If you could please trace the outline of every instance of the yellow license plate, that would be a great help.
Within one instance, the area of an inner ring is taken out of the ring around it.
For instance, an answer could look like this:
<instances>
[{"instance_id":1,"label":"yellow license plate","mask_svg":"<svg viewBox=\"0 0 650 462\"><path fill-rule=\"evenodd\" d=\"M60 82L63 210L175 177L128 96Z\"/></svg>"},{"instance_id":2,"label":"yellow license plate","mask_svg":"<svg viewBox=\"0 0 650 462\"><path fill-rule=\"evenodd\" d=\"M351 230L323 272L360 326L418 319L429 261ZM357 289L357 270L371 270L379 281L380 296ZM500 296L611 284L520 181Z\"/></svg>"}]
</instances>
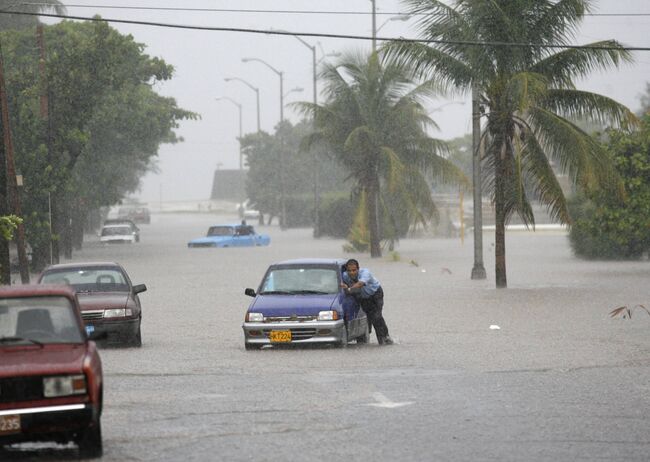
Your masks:
<instances>
[{"instance_id":1,"label":"yellow license plate","mask_svg":"<svg viewBox=\"0 0 650 462\"><path fill-rule=\"evenodd\" d=\"M4 415L0 417L0 435L10 434L15 433L19 433L21 430L21 423L19 415Z\"/></svg>"},{"instance_id":2,"label":"yellow license plate","mask_svg":"<svg viewBox=\"0 0 650 462\"><path fill-rule=\"evenodd\" d=\"M292 338L291 331L287 330L285 331L271 331L269 334L269 338L271 342L278 343L282 343L291 342Z\"/></svg>"}]
</instances>

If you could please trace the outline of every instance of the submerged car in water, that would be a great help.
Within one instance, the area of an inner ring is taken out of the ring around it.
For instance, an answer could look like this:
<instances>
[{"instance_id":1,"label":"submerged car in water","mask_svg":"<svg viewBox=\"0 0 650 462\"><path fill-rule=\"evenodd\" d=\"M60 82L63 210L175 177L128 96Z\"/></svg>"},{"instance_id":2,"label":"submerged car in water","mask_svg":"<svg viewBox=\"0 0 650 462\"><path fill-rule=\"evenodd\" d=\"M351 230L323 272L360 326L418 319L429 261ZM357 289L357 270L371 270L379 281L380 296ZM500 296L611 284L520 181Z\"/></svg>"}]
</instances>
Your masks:
<instances>
[{"instance_id":1,"label":"submerged car in water","mask_svg":"<svg viewBox=\"0 0 650 462\"><path fill-rule=\"evenodd\" d=\"M136 227L135 229L130 225L125 223L123 224L114 224L104 225L101 230L99 235L100 237L100 242L105 244L120 243L130 243L139 242L139 231Z\"/></svg>"},{"instance_id":2,"label":"submerged car in water","mask_svg":"<svg viewBox=\"0 0 650 462\"><path fill-rule=\"evenodd\" d=\"M145 284L133 285L125 269L119 264L112 262L87 262L50 265L42 271L38 279L39 284L63 284L70 285L76 291L81 308L81 315L89 332L105 333L108 343L115 342L139 347L142 343L141 332L142 310L138 294L147 290Z\"/></svg>"},{"instance_id":3,"label":"submerged car in water","mask_svg":"<svg viewBox=\"0 0 650 462\"><path fill-rule=\"evenodd\" d=\"M83 325L78 302L72 289L64 286L51 286L26 285L0 288L0 446L32 441L77 442L82 457L100 457L102 453L101 421L103 386L102 364L94 342L89 340Z\"/></svg>"},{"instance_id":4,"label":"submerged car in water","mask_svg":"<svg viewBox=\"0 0 650 462\"><path fill-rule=\"evenodd\" d=\"M209 227L206 237L194 239L187 243L189 248L210 247L237 247L268 246L270 243L270 237L265 234L257 234L252 226L244 224L224 224Z\"/></svg>"},{"instance_id":5,"label":"submerged car in water","mask_svg":"<svg viewBox=\"0 0 650 462\"><path fill-rule=\"evenodd\" d=\"M114 225L124 225L128 226L131 230L135 237L135 242L140 242L140 229L131 219L113 218L104 220L103 226Z\"/></svg>"},{"instance_id":6,"label":"submerged car in water","mask_svg":"<svg viewBox=\"0 0 650 462\"><path fill-rule=\"evenodd\" d=\"M299 344L332 344L345 347L351 339L359 343L369 343L369 325L366 315L352 296L346 294L341 288L342 268L346 260L332 259L301 259L281 262L271 265L268 269L257 291L251 288L245 289L245 294L255 298L246 312L243 326L245 346L247 350L260 348L266 345Z\"/></svg>"}]
</instances>

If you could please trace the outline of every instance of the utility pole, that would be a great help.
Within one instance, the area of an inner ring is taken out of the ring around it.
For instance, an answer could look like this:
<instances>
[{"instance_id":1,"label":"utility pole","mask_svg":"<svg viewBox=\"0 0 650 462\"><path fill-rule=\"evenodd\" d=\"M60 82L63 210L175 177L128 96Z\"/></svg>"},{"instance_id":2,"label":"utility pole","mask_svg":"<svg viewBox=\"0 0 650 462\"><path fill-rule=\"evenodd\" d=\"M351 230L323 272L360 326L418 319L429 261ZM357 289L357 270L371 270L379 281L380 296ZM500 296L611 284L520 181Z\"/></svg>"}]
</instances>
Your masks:
<instances>
[{"instance_id":1,"label":"utility pole","mask_svg":"<svg viewBox=\"0 0 650 462\"><path fill-rule=\"evenodd\" d=\"M6 161L4 144L0 142L0 215L9 215L7 178L6 173ZM11 262L9 245L9 241L0 238L0 285L11 285ZM4 128L0 122L0 129L4 130Z\"/></svg>"},{"instance_id":2,"label":"utility pole","mask_svg":"<svg viewBox=\"0 0 650 462\"><path fill-rule=\"evenodd\" d=\"M482 205L481 162L482 152L480 120L481 115L480 98L479 90L477 85L473 83L472 90L472 111L473 133L472 158L473 160L473 215L474 237L474 265L471 274L471 279L486 279L486 272L483 263L482 218Z\"/></svg>"},{"instance_id":3,"label":"utility pole","mask_svg":"<svg viewBox=\"0 0 650 462\"><path fill-rule=\"evenodd\" d=\"M14 154L9 119L9 115L8 102L5 83L2 50L0 45L0 103L2 115L3 137L6 160L6 171L10 200L12 207L12 212L18 217L22 218L22 214L18 189L14 158ZM20 223L17 227L16 240L21 280L24 285L30 283L29 272L29 264L26 253L25 244L24 224Z\"/></svg>"},{"instance_id":4,"label":"utility pole","mask_svg":"<svg viewBox=\"0 0 650 462\"><path fill-rule=\"evenodd\" d=\"M377 32L376 23L376 0L370 0L372 4L372 51L375 52L376 50L376 36Z\"/></svg>"},{"instance_id":5,"label":"utility pole","mask_svg":"<svg viewBox=\"0 0 650 462\"><path fill-rule=\"evenodd\" d=\"M320 180L319 166L317 150L312 148L314 164L313 175L314 173L314 229L313 233L314 237L320 237L320 219L319 215L320 211L320 188L319 184ZM298 36L293 36L311 51L312 55L312 75L313 97L313 105L317 106L317 59L316 46L310 44ZM315 119L312 123L313 130L315 130Z\"/></svg>"},{"instance_id":6,"label":"utility pole","mask_svg":"<svg viewBox=\"0 0 650 462\"><path fill-rule=\"evenodd\" d=\"M43 27L40 23L37 27L37 45L39 49L39 75L41 84L40 105L40 115L42 119L46 121L47 126L46 141L48 163L51 163L51 144L52 138L51 121L49 117L49 99L48 95L49 91L47 80L45 64L45 52ZM52 264L54 260L54 244L52 218L52 193L48 191L48 210L49 232L49 263Z\"/></svg>"}]
</instances>

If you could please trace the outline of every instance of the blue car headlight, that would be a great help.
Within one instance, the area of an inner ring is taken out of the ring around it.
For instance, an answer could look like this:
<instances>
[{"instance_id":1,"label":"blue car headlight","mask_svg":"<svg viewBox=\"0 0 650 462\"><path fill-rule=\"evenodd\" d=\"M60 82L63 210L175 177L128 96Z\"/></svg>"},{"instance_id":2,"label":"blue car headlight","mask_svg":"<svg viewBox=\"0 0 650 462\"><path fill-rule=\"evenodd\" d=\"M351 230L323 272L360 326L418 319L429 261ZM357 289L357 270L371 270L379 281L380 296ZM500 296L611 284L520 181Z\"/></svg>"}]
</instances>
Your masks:
<instances>
[{"instance_id":1,"label":"blue car headlight","mask_svg":"<svg viewBox=\"0 0 650 462\"><path fill-rule=\"evenodd\" d=\"M261 313L252 312L248 312L246 315L245 321L248 322L263 322L264 320L264 315Z\"/></svg>"},{"instance_id":2,"label":"blue car headlight","mask_svg":"<svg viewBox=\"0 0 650 462\"><path fill-rule=\"evenodd\" d=\"M334 310L330 310L326 311L320 311L318 316L318 320L321 321L329 321L338 320L339 318L338 312Z\"/></svg>"}]
</instances>

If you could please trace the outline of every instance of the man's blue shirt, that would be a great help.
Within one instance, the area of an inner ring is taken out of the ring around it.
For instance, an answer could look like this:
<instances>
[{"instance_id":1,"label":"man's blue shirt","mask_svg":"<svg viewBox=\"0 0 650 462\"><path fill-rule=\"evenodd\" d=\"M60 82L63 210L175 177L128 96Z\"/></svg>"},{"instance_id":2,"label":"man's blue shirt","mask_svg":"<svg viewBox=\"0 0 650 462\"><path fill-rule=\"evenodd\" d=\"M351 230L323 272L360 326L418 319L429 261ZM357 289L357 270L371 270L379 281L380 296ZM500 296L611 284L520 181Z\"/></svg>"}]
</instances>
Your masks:
<instances>
[{"instance_id":1,"label":"man's blue shirt","mask_svg":"<svg viewBox=\"0 0 650 462\"><path fill-rule=\"evenodd\" d=\"M359 289L361 298L368 298L372 296L380 287L380 283L372 274L368 269L364 268L360 268L358 272L358 280L364 282L364 286ZM342 276L343 281L346 285L351 286L358 281L351 279L346 270Z\"/></svg>"}]
</instances>

